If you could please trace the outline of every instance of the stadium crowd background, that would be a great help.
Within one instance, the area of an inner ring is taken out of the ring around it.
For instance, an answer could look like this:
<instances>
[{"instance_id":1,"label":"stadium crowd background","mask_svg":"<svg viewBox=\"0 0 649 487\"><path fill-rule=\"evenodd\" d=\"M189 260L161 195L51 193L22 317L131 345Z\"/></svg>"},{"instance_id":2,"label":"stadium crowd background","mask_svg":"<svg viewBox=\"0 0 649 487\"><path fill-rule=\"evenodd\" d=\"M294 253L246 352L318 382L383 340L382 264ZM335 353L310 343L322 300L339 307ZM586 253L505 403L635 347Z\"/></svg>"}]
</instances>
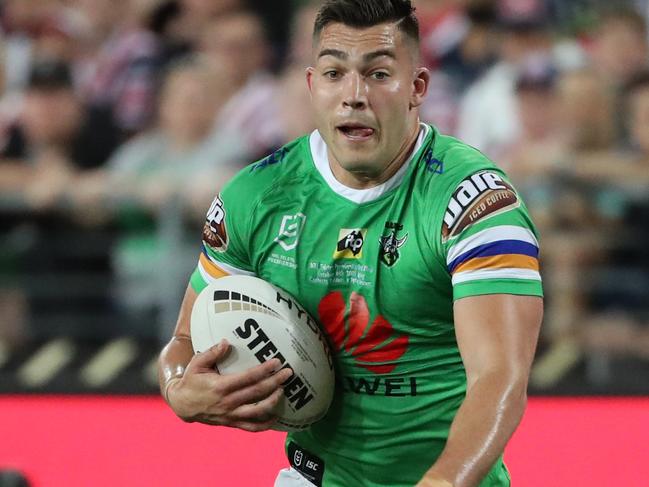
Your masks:
<instances>
[{"instance_id":1,"label":"stadium crowd background","mask_svg":"<svg viewBox=\"0 0 649 487\"><path fill-rule=\"evenodd\" d=\"M212 197L234 172L313 128L303 70L310 61L311 31L318 1L169 0L0 0L2 62L0 71L0 392L156 392L154 357L171 332L182 293L198 256L200 229ZM547 295L544 328L531 381L531 392L546 394L649 394L649 51L646 0L417 0L425 64L433 71L430 92L422 111L423 119L481 149L505 169L524 196L541 234L542 268Z\"/></svg>"}]
</instances>

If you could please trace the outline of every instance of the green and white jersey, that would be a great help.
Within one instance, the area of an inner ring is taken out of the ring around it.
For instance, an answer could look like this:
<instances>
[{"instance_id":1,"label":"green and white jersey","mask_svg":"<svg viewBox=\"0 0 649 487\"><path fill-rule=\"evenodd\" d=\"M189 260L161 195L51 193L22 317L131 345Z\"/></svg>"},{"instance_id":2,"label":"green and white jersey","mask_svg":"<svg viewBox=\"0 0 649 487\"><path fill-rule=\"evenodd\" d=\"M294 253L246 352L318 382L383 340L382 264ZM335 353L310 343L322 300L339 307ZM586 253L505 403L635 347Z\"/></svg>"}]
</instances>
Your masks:
<instances>
[{"instance_id":1,"label":"green and white jersey","mask_svg":"<svg viewBox=\"0 0 649 487\"><path fill-rule=\"evenodd\" d=\"M315 485L330 487L413 486L441 453L452 421L466 393L466 376L454 333L453 301L462 297L499 293L542 296L542 288L538 268L538 241L525 206L502 172L478 151L423 124L412 156L389 181L368 190L349 189L335 179L329 165L326 145L317 131L289 144L263 160L242 170L222 191L210 209L203 234L203 251L191 282L196 292L223 273L256 275L287 290L317 319L328 335L335 354L337 387L334 401L326 417L304 432L288 434L286 446L291 464ZM509 486L507 472L500 459L481 486Z\"/></svg>"}]
</instances>

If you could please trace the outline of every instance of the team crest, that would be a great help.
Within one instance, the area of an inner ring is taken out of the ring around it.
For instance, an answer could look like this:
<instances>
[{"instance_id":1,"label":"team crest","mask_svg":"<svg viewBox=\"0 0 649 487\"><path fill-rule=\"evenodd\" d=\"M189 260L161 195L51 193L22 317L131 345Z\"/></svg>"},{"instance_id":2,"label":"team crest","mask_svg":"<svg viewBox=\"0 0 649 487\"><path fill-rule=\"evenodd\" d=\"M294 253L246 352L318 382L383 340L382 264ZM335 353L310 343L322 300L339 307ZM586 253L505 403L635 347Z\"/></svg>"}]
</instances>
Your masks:
<instances>
[{"instance_id":1,"label":"team crest","mask_svg":"<svg viewBox=\"0 0 649 487\"><path fill-rule=\"evenodd\" d=\"M217 252L226 252L228 245L228 237L225 220L226 214L223 202L218 195L213 201L208 211L202 234L202 240L209 248Z\"/></svg>"},{"instance_id":2,"label":"team crest","mask_svg":"<svg viewBox=\"0 0 649 487\"><path fill-rule=\"evenodd\" d=\"M408 233L400 237L397 234L403 229L403 225L395 222L386 222L385 228L389 231L389 233L380 237L380 248L379 255L380 259L386 266L391 267L397 262L400 256L399 250L406 242L408 238Z\"/></svg>"}]
</instances>

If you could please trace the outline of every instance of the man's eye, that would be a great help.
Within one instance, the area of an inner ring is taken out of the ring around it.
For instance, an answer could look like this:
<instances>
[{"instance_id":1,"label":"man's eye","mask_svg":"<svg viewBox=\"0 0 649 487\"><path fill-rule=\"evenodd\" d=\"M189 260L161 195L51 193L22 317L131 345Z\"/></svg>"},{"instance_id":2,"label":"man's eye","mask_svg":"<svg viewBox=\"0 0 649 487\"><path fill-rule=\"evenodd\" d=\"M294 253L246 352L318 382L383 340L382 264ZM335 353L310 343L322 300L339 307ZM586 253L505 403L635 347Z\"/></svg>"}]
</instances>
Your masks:
<instances>
[{"instance_id":1,"label":"man's eye","mask_svg":"<svg viewBox=\"0 0 649 487\"><path fill-rule=\"evenodd\" d=\"M324 73L324 76L329 79L334 80L339 78L340 77L340 73L337 71L333 70L329 70Z\"/></svg>"},{"instance_id":2,"label":"man's eye","mask_svg":"<svg viewBox=\"0 0 649 487\"><path fill-rule=\"evenodd\" d=\"M377 80L382 81L388 78L389 76L389 74L385 72L378 71L371 74L372 77Z\"/></svg>"}]
</instances>

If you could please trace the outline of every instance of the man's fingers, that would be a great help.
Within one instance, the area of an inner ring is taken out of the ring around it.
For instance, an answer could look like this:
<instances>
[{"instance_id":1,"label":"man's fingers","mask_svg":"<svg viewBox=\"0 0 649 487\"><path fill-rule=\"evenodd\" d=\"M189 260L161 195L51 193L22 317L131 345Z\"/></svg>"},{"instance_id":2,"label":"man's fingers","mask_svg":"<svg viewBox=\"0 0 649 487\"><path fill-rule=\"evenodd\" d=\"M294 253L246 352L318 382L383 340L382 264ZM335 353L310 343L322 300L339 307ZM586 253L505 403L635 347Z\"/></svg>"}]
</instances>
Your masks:
<instances>
[{"instance_id":1,"label":"man's fingers","mask_svg":"<svg viewBox=\"0 0 649 487\"><path fill-rule=\"evenodd\" d=\"M278 388L265 398L254 404L244 404L233 410L230 416L234 419L249 420L256 422L268 420L275 416L274 408L277 406L283 394L283 388Z\"/></svg>"},{"instance_id":2,"label":"man's fingers","mask_svg":"<svg viewBox=\"0 0 649 487\"><path fill-rule=\"evenodd\" d=\"M256 403L265 399L278 389L282 390L280 386L292 375L292 370L287 368L280 371L275 374L245 388L231 391L228 395L227 402L234 408L242 405Z\"/></svg>"},{"instance_id":3,"label":"man's fingers","mask_svg":"<svg viewBox=\"0 0 649 487\"><path fill-rule=\"evenodd\" d=\"M226 356L229 351L230 346L227 340L223 339L216 345L203 352L195 354L192 358L187 368L188 369L196 370L199 369L213 369L216 364Z\"/></svg>"},{"instance_id":4,"label":"man's fingers","mask_svg":"<svg viewBox=\"0 0 649 487\"><path fill-rule=\"evenodd\" d=\"M283 369L276 373L282 363L277 359L272 359L264 363L251 368L243 372L223 375L223 380L221 384L222 392L227 393L241 389L255 384L271 376L275 377L275 381L278 385L287 380L291 375L293 371L289 368Z\"/></svg>"},{"instance_id":5,"label":"man's fingers","mask_svg":"<svg viewBox=\"0 0 649 487\"><path fill-rule=\"evenodd\" d=\"M269 429L276 423L276 419L273 419L260 423L251 422L247 421L241 421L235 422L227 426L234 427L240 429L251 432L258 432L265 431Z\"/></svg>"}]
</instances>

